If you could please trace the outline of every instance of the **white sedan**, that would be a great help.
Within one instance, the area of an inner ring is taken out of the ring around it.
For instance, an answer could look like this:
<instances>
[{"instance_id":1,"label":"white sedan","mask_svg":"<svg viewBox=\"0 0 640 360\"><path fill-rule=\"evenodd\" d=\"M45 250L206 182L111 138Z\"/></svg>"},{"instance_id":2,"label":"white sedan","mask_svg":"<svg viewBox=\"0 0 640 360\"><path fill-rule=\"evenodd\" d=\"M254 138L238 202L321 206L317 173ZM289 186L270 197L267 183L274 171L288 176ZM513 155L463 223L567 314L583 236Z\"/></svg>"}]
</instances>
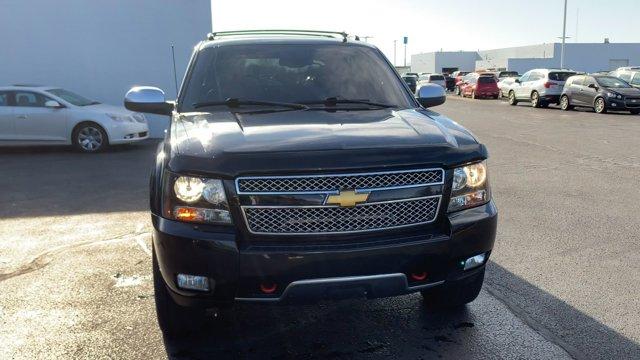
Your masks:
<instances>
[{"instance_id":1,"label":"white sedan","mask_svg":"<svg viewBox=\"0 0 640 360\"><path fill-rule=\"evenodd\" d=\"M501 98L506 97L508 97L509 91L518 85L515 81L519 78L517 77L506 77L501 79L498 83L498 87L500 91L500 96Z\"/></svg>"},{"instance_id":2,"label":"white sedan","mask_svg":"<svg viewBox=\"0 0 640 360\"><path fill-rule=\"evenodd\" d=\"M149 135L148 125L144 114L129 111L121 107L103 104L83 97L64 89L44 86L23 86L0 87L0 146L49 145L72 145L82 152L97 152L103 150L110 145L130 143L147 139Z\"/></svg>"}]
</instances>

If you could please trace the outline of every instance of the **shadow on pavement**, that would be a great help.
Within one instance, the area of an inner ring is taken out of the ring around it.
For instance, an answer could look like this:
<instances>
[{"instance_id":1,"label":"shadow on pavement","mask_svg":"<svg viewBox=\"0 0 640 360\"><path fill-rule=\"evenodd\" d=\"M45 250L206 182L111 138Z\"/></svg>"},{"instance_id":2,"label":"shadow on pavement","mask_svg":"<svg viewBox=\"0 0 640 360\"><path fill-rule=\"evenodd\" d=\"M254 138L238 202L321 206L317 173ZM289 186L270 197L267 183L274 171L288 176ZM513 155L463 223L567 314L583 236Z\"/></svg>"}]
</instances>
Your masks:
<instances>
[{"instance_id":1,"label":"shadow on pavement","mask_svg":"<svg viewBox=\"0 0 640 360\"><path fill-rule=\"evenodd\" d=\"M147 141L143 143L112 147L106 152L94 154L85 154L76 152L70 147L0 148L0 168L2 172L0 179L0 216L4 218L33 217L148 210L148 180L158 141Z\"/></svg>"},{"instance_id":2,"label":"shadow on pavement","mask_svg":"<svg viewBox=\"0 0 640 360\"><path fill-rule=\"evenodd\" d=\"M635 342L568 304L562 300L530 283L497 264L493 262L486 274L484 289L504 303L514 313L548 340L552 341L562 347L575 358L590 359L640 359L640 344ZM606 297L601 300L606 302Z\"/></svg>"},{"instance_id":3,"label":"shadow on pavement","mask_svg":"<svg viewBox=\"0 0 640 360\"><path fill-rule=\"evenodd\" d=\"M264 359L347 358L449 358L453 359L512 358L556 358L568 355L575 358L602 359L640 358L640 346L636 343L494 263L488 267L486 288L475 302L457 311L438 314L427 312L422 305L420 295L370 301L354 300L310 306L287 306L249 305L236 306L231 314L215 326L210 323L201 332L187 339L165 338L165 346L170 359L252 358Z\"/></svg>"}]
</instances>

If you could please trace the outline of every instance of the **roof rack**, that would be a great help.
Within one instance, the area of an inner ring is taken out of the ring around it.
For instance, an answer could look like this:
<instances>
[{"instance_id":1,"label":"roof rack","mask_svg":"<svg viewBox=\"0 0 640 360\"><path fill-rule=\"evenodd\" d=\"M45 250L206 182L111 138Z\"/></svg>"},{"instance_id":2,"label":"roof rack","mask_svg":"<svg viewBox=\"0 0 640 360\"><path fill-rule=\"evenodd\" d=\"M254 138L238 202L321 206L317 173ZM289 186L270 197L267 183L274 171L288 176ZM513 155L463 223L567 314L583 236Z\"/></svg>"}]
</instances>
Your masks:
<instances>
[{"instance_id":1,"label":"roof rack","mask_svg":"<svg viewBox=\"0 0 640 360\"><path fill-rule=\"evenodd\" d=\"M218 37L242 35L302 35L324 37L334 38L337 37L341 37L343 42L347 42L349 34L345 32L324 31L312 30L302 30L280 29L267 29L263 30L244 30L228 31L212 32L207 35L207 40L213 40ZM353 38L358 41L361 40L356 34Z\"/></svg>"}]
</instances>

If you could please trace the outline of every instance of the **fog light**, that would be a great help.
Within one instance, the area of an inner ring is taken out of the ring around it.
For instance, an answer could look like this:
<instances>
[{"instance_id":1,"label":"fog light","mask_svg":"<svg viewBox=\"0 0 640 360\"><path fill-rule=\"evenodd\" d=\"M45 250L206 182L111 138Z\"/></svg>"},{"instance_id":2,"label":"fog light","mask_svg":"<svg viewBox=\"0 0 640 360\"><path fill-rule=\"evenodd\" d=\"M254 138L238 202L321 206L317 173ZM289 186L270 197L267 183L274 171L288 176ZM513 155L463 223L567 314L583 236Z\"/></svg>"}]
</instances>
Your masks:
<instances>
[{"instance_id":1,"label":"fog light","mask_svg":"<svg viewBox=\"0 0 640 360\"><path fill-rule=\"evenodd\" d=\"M615 103L611 103L612 108L613 107L616 107L618 105Z\"/></svg>"},{"instance_id":2,"label":"fog light","mask_svg":"<svg viewBox=\"0 0 640 360\"><path fill-rule=\"evenodd\" d=\"M190 290L203 291L205 292L210 290L208 278L207 277L199 276L184 274L177 274L177 286L182 289Z\"/></svg>"},{"instance_id":3,"label":"fog light","mask_svg":"<svg viewBox=\"0 0 640 360\"><path fill-rule=\"evenodd\" d=\"M482 265L484 263L486 255L487 254L483 253L469 258L464 261L464 265L463 270L467 270L475 268Z\"/></svg>"}]
</instances>

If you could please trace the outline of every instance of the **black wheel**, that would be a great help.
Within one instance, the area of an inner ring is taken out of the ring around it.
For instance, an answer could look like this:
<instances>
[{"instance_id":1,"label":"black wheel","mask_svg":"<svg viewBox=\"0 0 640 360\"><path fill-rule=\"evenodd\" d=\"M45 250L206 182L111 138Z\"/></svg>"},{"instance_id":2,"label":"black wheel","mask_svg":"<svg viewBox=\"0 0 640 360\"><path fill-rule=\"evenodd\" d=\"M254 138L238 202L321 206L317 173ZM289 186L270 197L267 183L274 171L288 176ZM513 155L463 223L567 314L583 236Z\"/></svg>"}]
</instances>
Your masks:
<instances>
[{"instance_id":1,"label":"black wheel","mask_svg":"<svg viewBox=\"0 0 640 360\"><path fill-rule=\"evenodd\" d=\"M640 109L631 109L633 110L629 110L629 111L632 115L636 115L640 114Z\"/></svg>"},{"instance_id":2,"label":"black wheel","mask_svg":"<svg viewBox=\"0 0 640 360\"><path fill-rule=\"evenodd\" d=\"M95 123L89 122L79 124L73 131L72 136L72 141L75 148L81 152L92 153L103 151L108 147L109 143L107 134L101 126Z\"/></svg>"},{"instance_id":3,"label":"black wheel","mask_svg":"<svg viewBox=\"0 0 640 360\"><path fill-rule=\"evenodd\" d=\"M453 309L461 307L475 300L479 294L483 284L485 269L483 268L480 272L458 281L450 283L445 282L445 284L427 289L421 291L425 304L429 309L440 310Z\"/></svg>"},{"instance_id":4,"label":"black wheel","mask_svg":"<svg viewBox=\"0 0 640 360\"><path fill-rule=\"evenodd\" d=\"M153 278L156 310L158 322L161 329L165 335L176 337L181 337L201 328L205 319L205 309L201 308L192 308L180 306L172 299L160 272L155 252L155 249L152 253Z\"/></svg>"},{"instance_id":5,"label":"black wheel","mask_svg":"<svg viewBox=\"0 0 640 360\"><path fill-rule=\"evenodd\" d=\"M595 99L594 104L594 108L595 112L599 114L603 114L607 112L605 99L601 97L599 97Z\"/></svg>"},{"instance_id":6,"label":"black wheel","mask_svg":"<svg viewBox=\"0 0 640 360\"><path fill-rule=\"evenodd\" d=\"M532 107L537 108L541 107L541 102L539 96L539 95L535 90L531 95L531 105Z\"/></svg>"},{"instance_id":7,"label":"black wheel","mask_svg":"<svg viewBox=\"0 0 640 360\"><path fill-rule=\"evenodd\" d=\"M498 99L502 96L498 95L495 95L491 98L496 99Z\"/></svg>"},{"instance_id":8,"label":"black wheel","mask_svg":"<svg viewBox=\"0 0 640 360\"><path fill-rule=\"evenodd\" d=\"M570 104L570 100L568 96L567 95L563 95L560 100L560 106L562 110L567 111L572 110L574 107Z\"/></svg>"},{"instance_id":9,"label":"black wheel","mask_svg":"<svg viewBox=\"0 0 640 360\"><path fill-rule=\"evenodd\" d=\"M518 104L518 101L515 96L515 92L512 90L511 90L508 95L508 101L510 105L514 106Z\"/></svg>"},{"instance_id":10,"label":"black wheel","mask_svg":"<svg viewBox=\"0 0 640 360\"><path fill-rule=\"evenodd\" d=\"M454 91L455 95L460 96L461 96L461 91L459 86L455 86Z\"/></svg>"}]
</instances>

